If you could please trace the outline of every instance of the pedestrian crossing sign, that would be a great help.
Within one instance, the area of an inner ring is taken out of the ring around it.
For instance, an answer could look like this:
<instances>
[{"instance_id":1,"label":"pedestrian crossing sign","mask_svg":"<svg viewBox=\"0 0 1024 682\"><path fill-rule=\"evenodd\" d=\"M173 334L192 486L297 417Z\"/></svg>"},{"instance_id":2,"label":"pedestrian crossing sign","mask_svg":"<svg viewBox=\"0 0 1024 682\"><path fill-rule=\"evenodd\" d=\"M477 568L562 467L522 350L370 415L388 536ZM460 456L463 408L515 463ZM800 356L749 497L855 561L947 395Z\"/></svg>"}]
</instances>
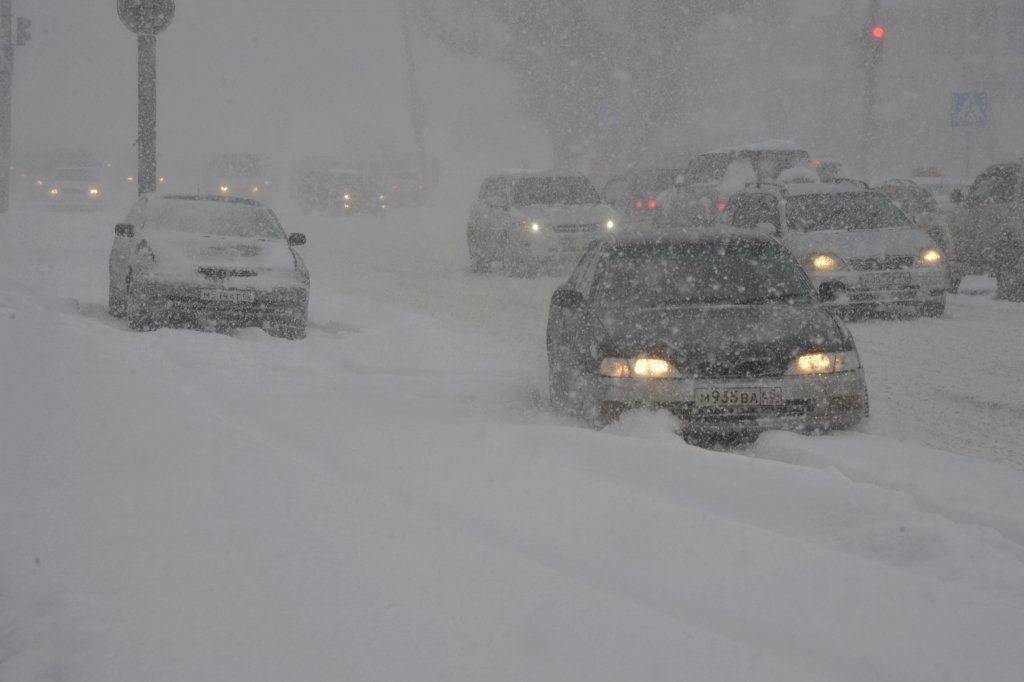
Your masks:
<instances>
[{"instance_id":1,"label":"pedestrian crossing sign","mask_svg":"<svg viewBox=\"0 0 1024 682\"><path fill-rule=\"evenodd\" d=\"M983 127L987 125L989 117L989 112L987 92L981 91L974 91L970 92L956 92L953 97L952 118L952 126L957 127Z\"/></svg>"}]
</instances>

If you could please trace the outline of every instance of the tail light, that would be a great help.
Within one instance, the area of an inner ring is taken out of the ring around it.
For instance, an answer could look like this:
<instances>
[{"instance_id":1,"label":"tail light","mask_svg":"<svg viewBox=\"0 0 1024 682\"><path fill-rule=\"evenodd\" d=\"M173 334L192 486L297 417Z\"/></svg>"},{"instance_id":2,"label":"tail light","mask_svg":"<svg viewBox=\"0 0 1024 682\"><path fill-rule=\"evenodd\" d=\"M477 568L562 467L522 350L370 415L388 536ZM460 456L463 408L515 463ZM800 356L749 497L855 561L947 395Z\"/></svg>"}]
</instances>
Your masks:
<instances>
[{"instance_id":1,"label":"tail light","mask_svg":"<svg viewBox=\"0 0 1024 682\"><path fill-rule=\"evenodd\" d=\"M652 199L647 202L647 208L652 210L657 208L657 201Z\"/></svg>"},{"instance_id":2,"label":"tail light","mask_svg":"<svg viewBox=\"0 0 1024 682\"><path fill-rule=\"evenodd\" d=\"M642 200L638 200L634 203L637 209L641 209L644 207L644 203Z\"/></svg>"},{"instance_id":3,"label":"tail light","mask_svg":"<svg viewBox=\"0 0 1024 682\"><path fill-rule=\"evenodd\" d=\"M718 206L718 210L721 214L725 211L726 207L726 203L720 201L717 206Z\"/></svg>"}]
</instances>

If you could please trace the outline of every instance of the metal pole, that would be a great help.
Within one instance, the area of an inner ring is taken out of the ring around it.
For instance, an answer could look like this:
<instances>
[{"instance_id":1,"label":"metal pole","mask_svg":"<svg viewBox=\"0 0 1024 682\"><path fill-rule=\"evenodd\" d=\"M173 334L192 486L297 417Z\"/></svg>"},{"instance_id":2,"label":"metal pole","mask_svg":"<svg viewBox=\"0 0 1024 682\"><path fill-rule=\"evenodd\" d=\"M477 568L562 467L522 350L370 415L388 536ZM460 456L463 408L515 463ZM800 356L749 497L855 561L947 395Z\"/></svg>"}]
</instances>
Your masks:
<instances>
[{"instance_id":1,"label":"metal pole","mask_svg":"<svg viewBox=\"0 0 1024 682\"><path fill-rule=\"evenodd\" d=\"M14 58L14 46L12 36L13 21L11 0L0 0L0 47L2 63L0 67L0 213L6 213L9 208L11 152L12 104L11 96Z\"/></svg>"},{"instance_id":2,"label":"metal pole","mask_svg":"<svg viewBox=\"0 0 1024 682\"><path fill-rule=\"evenodd\" d=\"M428 176L428 167L424 129L425 125L425 108L423 100L418 91L408 18L407 0L399 0L399 8L409 84L409 107L414 139L417 148L420 179L424 184L430 184Z\"/></svg>"},{"instance_id":3,"label":"metal pole","mask_svg":"<svg viewBox=\"0 0 1024 682\"><path fill-rule=\"evenodd\" d=\"M138 34L138 190L139 194L155 192L156 186L156 35Z\"/></svg>"},{"instance_id":4,"label":"metal pole","mask_svg":"<svg viewBox=\"0 0 1024 682\"><path fill-rule=\"evenodd\" d=\"M964 163L962 179L970 179L971 153L971 131L970 127L965 127L966 142L965 144Z\"/></svg>"},{"instance_id":5,"label":"metal pole","mask_svg":"<svg viewBox=\"0 0 1024 682\"><path fill-rule=\"evenodd\" d=\"M876 68L874 64L869 63L865 68L864 115L860 165L863 180L870 182L870 164L871 152L877 132L875 117L875 107L877 88Z\"/></svg>"}]
</instances>

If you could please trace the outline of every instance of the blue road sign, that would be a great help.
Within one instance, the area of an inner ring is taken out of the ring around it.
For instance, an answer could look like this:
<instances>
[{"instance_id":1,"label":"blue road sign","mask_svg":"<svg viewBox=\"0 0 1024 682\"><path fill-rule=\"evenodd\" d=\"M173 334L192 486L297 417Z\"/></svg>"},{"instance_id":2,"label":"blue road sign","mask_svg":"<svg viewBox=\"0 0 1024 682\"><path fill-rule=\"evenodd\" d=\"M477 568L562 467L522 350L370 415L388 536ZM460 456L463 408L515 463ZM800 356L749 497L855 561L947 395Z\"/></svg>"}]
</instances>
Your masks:
<instances>
[{"instance_id":1,"label":"blue road sign","mask_svg":"<svg viewBox=\"0 0 1024 682\"><path fill-rule=\"evenodd\" d=\"M989 118L989 110L987 92L983 91L973 91L971 92L957 92L953 94L952 123L953 127L983 127L987 125Z\"/></svg>"}]
</instances>

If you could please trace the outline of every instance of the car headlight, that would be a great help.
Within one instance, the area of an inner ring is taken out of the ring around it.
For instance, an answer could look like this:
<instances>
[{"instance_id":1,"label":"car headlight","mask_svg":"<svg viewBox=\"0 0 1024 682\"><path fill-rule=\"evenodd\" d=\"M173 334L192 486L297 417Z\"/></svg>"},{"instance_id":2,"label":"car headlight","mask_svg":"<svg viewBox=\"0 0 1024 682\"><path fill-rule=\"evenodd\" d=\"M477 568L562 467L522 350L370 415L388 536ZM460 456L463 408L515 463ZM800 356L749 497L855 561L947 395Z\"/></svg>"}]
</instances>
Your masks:
<instances>
[{"instance_id":1,"label":"car headlight","mask_svg":"<svg viewBox=\"0 0 1024 682\"><path fill-rule=\"evenodd\" d=\"M616 224L614 220L608 220L606 223L606 229L611 230L615 228Z\"/></svg>"},{"instance_id":2,"label":"car headlight","mask_svg":"<svg viewBox=\"0 0 1024 682\"><path fill-rule=\"evenodd\" d=\"M630 377L637 378L670 379L682 378L680 374L672 363L662 358L643 356L630 359L620 358L605 358L598 369L601 376L616 378Z\"/></svg>"},{"instance_id":3,"label":"car headlight","mask_svg":"<svg viewBox=\"0 0 1024 682\"><path fill-rule=\"evenodd\" d=\"M229 192L230 191L230 187L225 185L219 187L220 192L225 194Z\"/></svg>"},{"instance_id":4,"label":"car headlight","mask_svg":"<svg viewBox=\"0 0 1024 682\"><path fill-rule=\"evenodd\" d=\"M922 266L939 265L943 260L943 255L937 248L926 248L921 253L916 264Z\"/></svg>"},{"instance_id":5,"label":"car headlight","mask_svg":"<svg viewBox=\"0 0 1024 682\"><path fill-rule=\"evenodd\" d=\"M60 193L58 188L51 188L48 193L52 196L56 196Z\"/></svg>"},{"instance_id":6,"label":"car headlight","mask_svg":"<svg viewBox=\"0 0 1024 682\"><path fill-rule=\"evenodd\" d=\"M90 188L88 193L92 196L98 196L100 192L98 188Z\"/></svg>"},{"instance_id":7,"label":"car headlight","mask_svg":"<svg viewBox=\"0 0 1024 682\"><path fill-rule=\"evenodd\" d=\"M536 222L534 222L529 225L532 232L539 232L541 228L540 224Z\"/></svg>"},{"instance_id":8,"label":"car headlight","mask_svg":"<svg viewBox=\"0 0 1024 682\"><path fill-rule=\"evenodd\" d=\"M814 271L833 271L841 269L846 269L841 259L833 254L827 253L819 253L811 256L807 259L807 263Z\"/></svg>"},{"instance_id":9,"label":"car headlight","mask_svg":"<svg viewBox=\"0 0 1024 682\"><path fill-rule=\"evenodd\" d=\"M260 190L259 186L253 186L251 191L253 192L251 193L258 193Z\"/></svg>"},{"instance_id":10,"label":"car headlight","mask_svg":"<svg viewBox=\"0 0 1024 682\"><path fill-rule=\"evenodd\" d=\"M344 193L343 198L346 201L350 201L351 199L351 195L349 194L345 194Z\"/></svg>"},{"instance_id":11,"label":"car headlight","mask_svg":"<svg viewBox=\"0 0 1024 682\"><path fill-rule=\"evenodd\" d=\"M830 374L855 370L861 367L859 357L856 351L846 351L842 352L818 352L799 355L793 361L787 371L788 375L811 375Z\"/></svg>"}]
</instances>

